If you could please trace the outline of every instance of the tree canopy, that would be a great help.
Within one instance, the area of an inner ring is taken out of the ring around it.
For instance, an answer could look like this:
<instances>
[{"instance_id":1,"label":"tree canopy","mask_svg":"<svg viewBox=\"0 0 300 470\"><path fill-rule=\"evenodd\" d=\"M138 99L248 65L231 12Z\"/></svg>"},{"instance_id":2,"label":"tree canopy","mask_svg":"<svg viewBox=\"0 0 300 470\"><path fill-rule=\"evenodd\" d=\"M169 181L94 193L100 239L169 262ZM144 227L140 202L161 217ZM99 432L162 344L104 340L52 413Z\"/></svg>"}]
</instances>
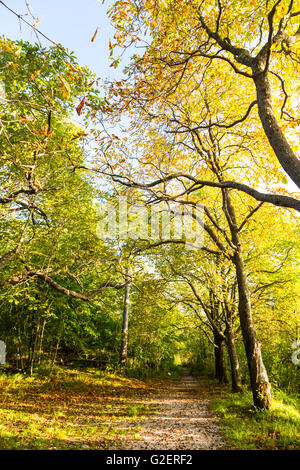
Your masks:
<instances>
[{"instance_id":1,"label":"tree canopy","mask_svg":"<svg viewBox=\"0 0 300 470\"><path fill-rule=\"evenodd\" d=\"M231 379L232 391L241 393L245 385L251 389L255 407L266 410L272 406L272 383L291 391L298 390L298 367L290 361L292 339L297 339L299 320L297 306L299 295L299 192L300 181L299 142L299 2L292 0L218 0L146 1L116 0L108 10L116 32L110 44L112 66L117 68L125 51L130 57L121 80L103 82L60 44L45 46L0 37L0 79L6 90L0 101L0 233L0 335L7 344L9 362L18 370L32 374L45 362L52 370L55 364L88 360L139 376L177 369L179 364L188 366L197 374L211 372L222 385ZM114 210L116 224L122 222L120 199L127 201L126 214L135 234L112 233L104 238L98 229L104 220L98 206L106 204ZM174 206L178 216L189 214L192 225L204 233L204 243L196 249L189 242L184 221L180 237L176 236ZM151 208L158 207L158 238L151 236ZM163 237L163 213L171 214L169 236ZM201 217L194 210L199 206L204 211ZM146 226L140 229L141 213Z\"/></svg>"}]
</instances>

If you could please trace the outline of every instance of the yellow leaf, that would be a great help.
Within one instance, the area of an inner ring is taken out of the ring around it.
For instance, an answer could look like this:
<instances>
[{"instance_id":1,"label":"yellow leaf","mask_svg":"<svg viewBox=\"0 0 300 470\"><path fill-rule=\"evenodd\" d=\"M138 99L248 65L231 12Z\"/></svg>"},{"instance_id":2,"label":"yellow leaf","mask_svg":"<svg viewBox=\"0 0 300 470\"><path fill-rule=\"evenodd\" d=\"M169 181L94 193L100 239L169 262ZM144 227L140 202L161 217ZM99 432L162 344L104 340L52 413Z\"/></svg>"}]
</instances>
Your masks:
<instances>
[{"instance_id":1,"label":"yellow leaf","mask_svg":"<svg viewBox=\"0 0 300 470\"><path fill-rule=\"evenodd\" d=\"M65 62L67 66L68 66L71 71L78 73L78 69L76 69L73 65L68 62Z\"/></svg>"},{"instance_id":2,"label":"yellow leaf","mask_svg":"<svg viewBox=\"0 0 300 470\"><path fill-rule=\"evenodd\" d=\"M60 78L61 86L61 90L63 97L68 99L69 98L71 94L71 90L70 86L66 80L60 75L59 78Z\"/></svg>"},{"instance_id":3,"label":"yellow leaf","mask_svg":"<svg viewBox=\"0 0 300 470\"><path fill-rule=\"evenodd\" d=\"M38 18L36 18L36 19L32 26L33 28L37 28L37 27L39 24L40 23L40 19Z\"/></svg>"},{"instance_id":4,"label":"yellow leaf","mask_svg":"<svg viewBox=\"0 0 300 470\"><path fill-rule=\"evenodd\" d=\"M20 45L15 51L14 53L14 57L17 58L20 56L22 49Z\"/></svg>"}]
</instances>

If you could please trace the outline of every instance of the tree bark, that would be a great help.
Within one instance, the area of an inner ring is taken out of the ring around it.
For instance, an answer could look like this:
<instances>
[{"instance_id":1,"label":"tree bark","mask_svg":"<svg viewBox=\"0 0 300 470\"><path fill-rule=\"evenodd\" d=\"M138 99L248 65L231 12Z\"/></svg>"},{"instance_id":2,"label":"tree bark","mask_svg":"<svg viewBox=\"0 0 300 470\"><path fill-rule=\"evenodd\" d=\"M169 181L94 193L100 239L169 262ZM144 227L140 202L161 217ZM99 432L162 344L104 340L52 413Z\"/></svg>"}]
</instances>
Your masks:
<instances>
[{"instance_id":1,"label":"tree bark","mask_svg":"<svg viewBox=\"0 0 300 470\"><path fill-rule=\"evenodd\" d=\"M250 298L247 278L245 272L244 264L241 255L237 252L234 257L238 282L239 300L239 315L247 359L254 405L260 409L269 408L271 401L271 391L267 373L263 362L259 343L258 343L252 317Z\"/></svg>"},{"instance_id":2,"label":"tree bark","mask_svg":"<svg viewBox=\"0 0 300 470\"><path fill-rule=\"evenodd\" d=\"M226 375L225 356L225 340L223 336L221 335L216 331L214 331L214 341L215 347L214 345L215 363L215 378L218 379L219 383L228 383L227 374Z\"/></svg>"},{"instance_id":3,"label":"tree bark","mask_svg":"<svg viewBox=\"0 0 300 470\"><path fill-rule=\"evenodd\" d=\"M23 373L24 370L24 363L23 358L22 345L22 341L20 328L19 324L17 328L18 334L18 351L20 363L20 368Z\"/></svg>"},{"instance_id":4,"label":"tree bark","mask_svg":"<svg viewBox=\"0 0 300 470\"><path fill-rule=\"evenodd\" d=\"M242 383L240 367L233 334L232 327L228 322L225 330L226 342L227 348L230 361L231 368L232 390L234 392L238 392L242 391Z\"/></svg>"},{"instance_id":5,"label":"tree bark","mask_svg":"<svg viewBox=\"0 0 300 470\"><path fill-rule=\"evenodd\" d=\"M274 114L272 104L271 89L267 74L267 72L261 72L262 64L257 64L253 67L254 81L256 87L257 97L258 111L261 122L266 135L277 157L278 161L294 183L300 188L300 162L290 146L281 129Z\"/></svg>"},{"instance_id":6,"label":"tree bark","mask_svg":"<svg viewBox=\"0 0 300 470\"><path fill-rule=\"evenodd\" d=\"M44 332L46 323L46 319L44 319L42 325L40 333L39 343L38 358L38 362L40 365L41 358L43 351L43 344Z\"/></svg>"},{"instance_id":7,"label":"tree bark","mask_svg":"<svg viewBox=\"0 0 300 470\"><path fill-rule=\"evenodd\" d=\"M267 409L271 404L271 391L268 376L263 362L259 343L256 338L256 334L252 314L250 294L247 277L242 254L242 250L238 231L238 227L235 214L228 191L223 190L224 210L231 232L232 241L235 246L235 250L232 259L235 266L239 297L238 310L248 366L254 405L260 409Z\"/></svg>"},{"instance_id":8,"label":"tree bark","mask_svg":"<svg viewBox=\"0 0 300 470\"><path fill-rule=\"evenodd\" d=\"M38 319L35 332L34 338L32 337L30 346L29 351L29 355L27 369L31 377L33 374L34 367L38 340L40 329L40 319Z\"/></svg>"}]
</instances>

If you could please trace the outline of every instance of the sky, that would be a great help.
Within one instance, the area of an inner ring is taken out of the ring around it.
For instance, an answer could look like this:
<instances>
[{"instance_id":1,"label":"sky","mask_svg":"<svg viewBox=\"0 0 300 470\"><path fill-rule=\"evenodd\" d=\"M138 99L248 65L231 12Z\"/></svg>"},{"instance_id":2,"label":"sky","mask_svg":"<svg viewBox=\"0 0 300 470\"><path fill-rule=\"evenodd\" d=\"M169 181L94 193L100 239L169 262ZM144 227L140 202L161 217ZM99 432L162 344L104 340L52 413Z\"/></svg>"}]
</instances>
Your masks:
<instances>
[{"instance_id":1,"label":"sky","mask_svg":"<svg viewBox=\"0 0 300 470\"><path fill-rule=\"evenodd\" d=\"M33 15L39 19L38 29L55 42L60 43L65 47L74 52L82 66L87 65L98 77L111 79L120 77L121 72L110 67L109 54L109 39L113 38L115 32L106 13L111 2L107 0L103 5L102 0L28 0ZM36 37L31 28L22 22L21 27L18 18L9 11L0 3L0 35L5 35L11 40L21 39L36 43ZM5 4L19 14L24 14L28 13L25 0L4 0ZM52 45L48 41L40 37L42 45ZM99 28L97 35L93 43L91 40L97 28ZM27 21L32 22L30 15L24 16Z\"/></svg>"}]
</instances>

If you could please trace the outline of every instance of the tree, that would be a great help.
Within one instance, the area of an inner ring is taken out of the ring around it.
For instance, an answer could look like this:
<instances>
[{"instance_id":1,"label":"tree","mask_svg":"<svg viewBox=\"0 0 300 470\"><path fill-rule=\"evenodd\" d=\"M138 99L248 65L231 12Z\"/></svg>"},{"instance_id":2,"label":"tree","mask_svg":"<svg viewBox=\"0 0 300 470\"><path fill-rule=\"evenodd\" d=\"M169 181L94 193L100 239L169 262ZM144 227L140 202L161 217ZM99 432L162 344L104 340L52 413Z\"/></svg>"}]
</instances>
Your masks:
<instances>
[{"instance_id":1,"label":"tree","mask_svg":"<svg viewBox=\"0 0 300 470\"><path fill-rule=\"evenodd\" d=\"M250 36L242 38L233 30L231 14L237 20L233 7L240 13L236 2L200 2L181 2L176 11L172 2L163 5L157 2L144 3L138 6L130 1L124 10L122 2L117 2L111 9L112 20L120 32L116 36L116 44L126 47L133 42L137 42L148 27L150 42L145 46L142 57L135 55L127 71L127 80L112 85L110 96L110 109L116 112L135 113L132 128L133 137L137 139L136 145L131 142L123 153L134 154L140 166L121 165L116 157L123 142L106 152L106 160L111 158L113 163L107 166L106 174L114 180L128 187L140 188L149 191L151 201L165 200L190 205L207 200L203 195L202 188L221 188L222 209L229 232L225 230L206 206L206 212L209 222L203 224L204 229L211 238L215 246L211 249L227 256L235 266L239 296L239 312L255 406L264 408L270 405L270 387L256 335L252 316L249 284L245 266L240 232L261 206L249 206L249 213L240 220L233 201L233 188L247 193L262 202L268 202L299 210L299 200L283 194L262 193L237 180L241 167L250 171L251 177L259 186L272 185L276 192L280 181L286 182L277 161L297 183L299 166L295 156L283 134L279 132L278 124L270 105L268 85L268 66L272 62L271 49L277 42L272 31L277 6L280 2L273 6L268 16L269 39L263 47L256 46L257 54L251 58L245 47L250 44ZM292 25L297 15L292 1L288 6L288 16L277 20L280 32ZM240 106L244 106L245 89L252 98L255 89L244 82L250 78L255 80L257 99L253 99L242 117L237 115ZM264 27L262 6L254 22L263 37ZM218 10L217 25L214 31L205 21L206 16L210 16L210 23L214 18L214 4ZM259 118L272 146L266 145L263 132L256 126ZM244 67L238 68L226 54L231 52ZM228 37L233 34L240 47L232 46L233 39L222 40L225 30ZM257 163L258 152L267 156L264 162ZM124 18L131 19L132 28L124 27ZM264 122L266 111L270 114L270 125ZM258 103L259 115L254 117L252 111ZM216 67L216 60L222 60L223 67ZM141 142L141 135L146 136L148 144ZM228 75L228 63L235 75ZM278 161L273 157L271 146L275 151ZM252 73L248 73L246 67L252 68ZM282 120L285 113L283 107L281 113Z\"/></svg>"},{"instance_id":2,"label":"tree","mask_svg":"<svg viewBox=\"0 0 300 470\"><path fill-rule=\"evenodd\" d=\"M223 1L189 1L161 3L154 1L140 3L132 2L117 2L110 8L110 16L117 30L112 50L118 45L123 48L140 43L144 46L142 55L133 55L131 64L127 69L127 79L114 85L111 93L121 95L120 109L142 108L150 119L159 116L177 125L177 129L182 135L204 129L225 129L238 133L241 126L251 132L255 124L254 108L258 105L258 116L270 145L263 148L268 162L273 162L272 148L281 166L296 184L300 185L300 165L296 155L298 144L293 137L299 123L294 116L297 106L295 81L293 82L299 63L297 56L299 31L297 24L299 13L296 2L280 0L272 3L262 0L257 2ZM264 193L236 179L213 183L219 187L239 189L246 192L259 200L299 210L299 201L278 192L276 183L272 185L273 194ZM203 103L212 103L215 95L219 97L219 89L229 83L235 84L222 97L225 106L210 122L202 122L205 114L198 112L199 119L195 119L194 114ZM181 111L181 103L176 97L181 90L193 106L186 114ZM207 77L213 78L214 85L201 91ZM271 88L274 89L274 111L271 99ZM203 184L212 184L203 180ZM279 170L274 168L274 175ZM163 105L165 110L160 114ZM285 136L282 129L286 129Z\"/></svg>"},{"instance_id":3,"label":"tree","mask_svg":"<svg viewBox=\"0 0 300 470\"><path fill-rule=\"evenodd\" d=\"M213 248L206 248L211 252L225 256L235 267L239 297L238 304L239 315L247 359L254 404L261 409L270 407L271 395L269 381L262 359L259 342L257 342L252 313L250 292L240 235L245 226L261 206L261 204L252 209L239 220L234 206L232 196L228 189L221 189L222 203L221 209L225 218L225 227L217 221L219 217L212 213L206 205L205 212L209 223L196 219L201 224L213 243ZM173 174L161 177L149 183L141 183L125 175L112 175L113 179L120 182L129 187L139 187L150 192L150 200L165 200L174 201L191 207L198 202L204 203L209 201L208 195L204 195L199 184L186 173L181 173L174 176ZM192 140L188 150L192 150L191 145L194 144L194 153L185 153L184 159L179 158L178 152L173 151L169 157L168 165L173 158L172 169L176 165L181 165L194 160L199 153L208 167L202 171L210 171L217 181L222 182L224 173L231 168L233 156L225 158L218 142L220 137L220 131L213 132L209 129L204 136L211 144L208 151L201 139L201 147L198 147L198 143ZM172 150L168 142L164 144L160 139L159 141L162 151L165 144L170 153ZM157 171L153 151L150 155L150 162ZM174 179L183 187L182 191L177 185L172 185ZM185 179L193 182L189 187L184 184ZM145 162L142 156L141 161L142 169ZM181 198L186 195L186 199Z\"/></svg>"},{"instance_id":4,"label":"tree","mask_svg":"<svg viewBox=\"0 0 300 470\"><path fill-rule=\"evenodd\" d=\"M70 116L77 110L77 115L83 114L83 102L87 109L101 107L102 101L91 81L94 77L88 69L80 67L71 53L58 46L43 49L38 45L1 39L1 78L5 84L5 96L1 105L1 121L3 138L1 142L1 181L3 189L0 200L3 209L1 222L4 236L0 255L1 285L7 285L39 279L63 294L86 301L93 299L106 287L122 288L118 281L104 280L96 287L87 291L76 274L80 263L76 256L81 259L83 267L87 251L95 256L96 248L102 249L102 244L96 236L96 226L99 219L91 200L96 194L95 187L86 180L80 170L74 173L74 165L83 162L90 111L85 112L84 121L75 124ZM56 277L62 274L66 281L75 285L79 292L63 285ZM70 251L65 249L68 242Z\"/></svg>"},{"instance_id":5,"label":"tree","mask_svg":"<svg viewBox=\"0 0 300 470\"><path fill-rule=\"evenodd\" d=\"M247 359L254 404L259 408L269 408L271 400L271 394L268 376L262 358L259 342L257 341L251 306L251 298L240 232L244 230L249 221L260 208L261 204L253 208L248 201L244 203L250 209L240 218L234 206L237 202L240 208L237 198L233 204L233 196L229 189L221 188L222 205L214 200L214 205L222 211L224 219L219 223L220 215L213 212L208 208L208 203L216 198L212 194L204 193L201 174L211 175L213 180L222 184L226 172L235 171L235 157L227 143L227 134L220 130L204 129L197 140L192 133L188 142L188 149L181 152L175 146L176 140L171 144L168 140L163 138L163 132L169 129L162 126L162 134L157 136L157 131L153 131L153 126L147 125L145 135L149 138L144 145L139 138L139 158L140 166L133 169L134 179L127 170L124 175L120 174L109 173L114 180L130 188L138 188L148 191L150 196L149 201L171 201L190 207L195 206L197 202L205 205L205 212L208 222L200 220L194 215L198 223L200 223L211 240L213 246L203 248L214 254L220 254L230 261L235 268L238 292L238 308L241 327ZM137 180L144 178L144 167L149 164L148 178L158 173L163 174L149 183L144 183ZM182 167L195 168L196 161L198 178L187 172L182 172ZM160 155L168 153L167 163ZM181 172L173 173L175 167L180 167ZM209 113L206 117L207 121L213 118ZM238 135L237 139L244 139L243 135ZM115 155L113 151L110 158L115 159ZM223 146L219 145L223 138ZM198 163L200 157L201 167ZM161 115L156 119L161 120ZM178 138L178 132L174 136ZM172 172L168 174L170 167Z\"/></svg>"}]
</instances>

